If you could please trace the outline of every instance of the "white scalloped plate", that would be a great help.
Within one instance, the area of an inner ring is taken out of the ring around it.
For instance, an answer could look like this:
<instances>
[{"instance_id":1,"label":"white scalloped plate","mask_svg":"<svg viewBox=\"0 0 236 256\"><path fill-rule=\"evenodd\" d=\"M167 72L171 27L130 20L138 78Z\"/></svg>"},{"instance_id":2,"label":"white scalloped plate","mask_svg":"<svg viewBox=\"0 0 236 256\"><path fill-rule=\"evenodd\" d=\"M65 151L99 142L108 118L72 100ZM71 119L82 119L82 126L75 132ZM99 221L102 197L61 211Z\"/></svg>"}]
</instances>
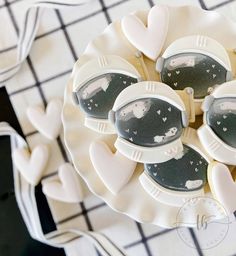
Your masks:
<instances>
[{"instance_id":1,"label":"white scalloped plate","mask_svg":"<svg viewBox=\"0 0 236 256\"><path fill-rule=\"evenodd\" d=\"M89 155L89 147L91 142L98 139L102 139L114 150L114 142L117 136L111 135L101 135L88 129L83 125L84 121L84 117L78 106L75 106L72 99L73 76L77 68L90 58L102 54L115 54L124 58L137 67L137 61L135 54L137 50L129 43L121 32L120 21L117 21L108 26L102 34L90 42L80 60L75 64L73 72L65 91L64 105L62 115L66 145L71 155L73 163L78 172L83 178L92 192L104 200L110 207L119 212L123 213L140 222L149 223L169 228L176 226L176 219L180 208L176 207L172 207L158 202L145 192L138 179L143 167L140 163L137 168L129 183L116 195L113 195L104 185L98 176L92 165ZM188 6L183 6L179 7L169 7L170 18L169 29L163 51L175 39L186 35L199 34L206 35L215 39L225 46L226 49L234 49L236 46L236 24L214 11L208 12L196 7ZM196 223L196 212L202 211L207 215L217 214L214 209L201 205L200 208L193 209L187 215L183 215L181 221L187 223ZM154 70L154 62L145 59L146 64L150 72L150 79L158 80L158 77ZM147 12L138 12L134 13L146 23Z\"/></svg>"}]
</instances>

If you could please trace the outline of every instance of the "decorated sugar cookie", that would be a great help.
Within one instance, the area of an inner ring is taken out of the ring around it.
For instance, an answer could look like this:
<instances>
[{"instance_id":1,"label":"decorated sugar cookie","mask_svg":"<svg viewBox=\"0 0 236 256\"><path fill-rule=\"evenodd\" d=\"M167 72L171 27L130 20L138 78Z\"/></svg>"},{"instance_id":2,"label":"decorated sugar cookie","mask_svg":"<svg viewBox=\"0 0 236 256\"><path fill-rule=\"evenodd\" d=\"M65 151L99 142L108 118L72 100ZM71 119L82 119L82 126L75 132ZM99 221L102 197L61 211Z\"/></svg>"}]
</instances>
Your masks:
<instances>
[{"instance_id":1,"label":"decorated sugar cookie","mask_svg":"<svg viewBox=\"0 0 236 256\"><path fill-rule=\"evenodd\" d=\"M169 19L169 11L167 7L163 5L154 5L149 12L147 19L147 25L144 24L136 15L132 14L124 17L121 22L122 30L129 42L149 58L155 61L159 55L165 42L168 31Z\"/></svg>"},{"instance_id":2,"label":"decorated sugar cookie","mask_svg":"<svg viewBox=\"0 0 236 256\"><path fill-rule=\"evenodd\" d=\"M27 109L27 115L30 121L35 128L42 134L48 138L52 140L57 138L59 136L61 128L61 119L62 103L60 99L54 99L49 102L45 111L39 106L29 106Z\"/></svg>"},{"instance_id":3,"label":"decorated sugar cookie","mask_svg":"<svg viewBox=\"0 0 236 256\"><path fill-rule=\"evenodd\" d=\"M208 171L208 178L211 191L216 200L218 200L224 207L227 210L228 214L233 214L236 210L236 202L235 198L236 188L236 184L229 169L226 165L216 162L214 162L209 166Z\"/></svg>"},{"instance_id":4,"label":"decorated sugar cookie","mask_svg":"<svg viewBox=\"0 0 236 256\"><path fill-rule=\"evenodd\" d=\"M183 147L181 139L183 128L188 126L188 119L184 104L178 94L168 86L159 82L154 82L149 81L145 82L140 82L132 85L123 90L118 96L111 111L109 113L109 119L114 124L118 137L115 143L117 151L113 152L104 141L98 140L91 143L89 148L90 158L94 168L106 187L114 194L117 194L129 181L135 170L137 162L146 163L159 163L167 161L176 156L182 153ZM113 171L111 172L111 165Z\"/></svg>"},{"instance_id":5,"label":"decorated sugar cookie","mask_svg":"<svg viewBox=\"0 0 236 256\"><path fill-rule=\"evenodd\" d=\"M42 186L43 184L43 193L50 198L54 200L69 203L77 203L82 201L84 197L83 194L82 184L81 183L78 175L71 164L69 163L64 163L60 166L59 167L58 172L58 176L52 178L47 180L47 179L44 180Z\"/></svg>"},{"instance_id":6,"label":"decorated sugar cookie","mask_svg":"<svg viewBox=\"0 0 236 256\"><path fill-rule=\"evenodd\" d=\"M141 79L139 74L135 68L125 60L118 56L110 55L105 56L101 56L88 62L81 67L76 74L73 86L74 97L77 104L79 104L80 108L85 114L85 126L98 132L110 134L115 133L113 126L108 122L108 113L111 109L117 96L122 90L134 83L137 83Z\"/></svg>"},{"instance_id":7,"label":"decorated sugar cookie","mask_svg":"<svg viewBox=\"0 0 236 256\"><path fill-rule=\"evenodd\" d=\"M227 52L223 46L213 39L206 36L196 35L193 36L189 36L178 39L171 44L165 51L162 57L157 60L156 69L161 75L161 80L175 90L182 90L186 87L192 87L194 90L194 96L196 105L201 102L208 93L210 89L216 85L219 85L232 79L230 59Z\"/></svg>"},{"instance_id":8,"label":"decorated sugar cookie","mask_svg":"<svg viewBox=\"0 0 236 256\"><path fill-rule=\"evenodd\" d=\"M184 131L181 137L183 144L183 151L168 161L161 163L146 163L144 166L144 172L139 179L145 190L157 200L166 204L181 206L185 200L198 196L204 196L204 189L203 189L207 182L207 171L208 165L212 160L211 158L202 147L198 139L196 130L189 127L183 130Z\"/></svg>"},{"instance_id":9,"label":"decorated sugar cookie","mask_svg":"<svg viewBox=\"0 0 236 256\"><path fill-rule=\"evenodd\" d=\"M198 130L198 134L201 142L204 147L213 158L218 161L231 165L236 165L236 81L232 81L225 83L215 89L212 94L206 97L202 106L202 110L204 111L204 123Z\"/></svg>"},{"instance_id":10,"label":"decorated sugar cookie","mask_svg":"<svg viewBox=\"0 0 236 256\"><path fill-rule=\"evenodd\" d=\"M114 154L104 141L98 140L91 143L89 149L90 159L96 172L105 185L114 195L118 194L120 190L124 188L129 181L135 170L137 162L133 161L129 159L123 155L117 150ZM112 165L112 171L110 170Z\"/></svg>"},{"instance_id":11,"label":"decorated sugar cookie","mask_svg":"<svg viewBox=\"0 0 236 256\"><path fill-rule=\"evenodd\" d=\"M117 98L112 109L109 114L110 120L114 123L118 136L118 138L115 143L117 150L128 158L137 162L150 163L163 162L169 160L182 151L183 147L180 137L184 127L188 126L188 118L186 113L185 106L178 94L168 86L159 82L154 82L149 81L145 82L141 82L130 86L121 92Z\"/></svg>"}]
</instances>

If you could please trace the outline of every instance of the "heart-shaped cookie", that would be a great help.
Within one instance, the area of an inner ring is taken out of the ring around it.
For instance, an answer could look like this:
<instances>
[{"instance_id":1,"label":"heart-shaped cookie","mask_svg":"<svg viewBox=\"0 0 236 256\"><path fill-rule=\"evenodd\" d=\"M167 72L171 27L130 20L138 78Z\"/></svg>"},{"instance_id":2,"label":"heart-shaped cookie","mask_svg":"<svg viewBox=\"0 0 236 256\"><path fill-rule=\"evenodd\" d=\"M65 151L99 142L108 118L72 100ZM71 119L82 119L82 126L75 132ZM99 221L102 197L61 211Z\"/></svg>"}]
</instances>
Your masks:
<instances>
[{"instance_id":1,"label":"heart-shaped cookie","mask_svg":"<svg viewBox=\"0 0 236 256\"><path fill-rule=\"evenodd\" d=\"M236 193L236 183L233 179L230 171L227 166L221 163L215 162L211 164L210 163L208 170L208 179L211 190L216 200L218 200L224 207L227 211L229 215L230 214L236 211L236 201L235 197Z\"/></svg>"},{"instance_id":2,"label":"heart-shaped cookie","mask_svg":"<svg viewBox=\"0 0 236 256\"><path fill-rule=\"evenodd\" d=\"M127 183L131 177L135 169L137 163L127 158L121 154L117 150L115 154L111 152L110 148L102 141L97 141L92 143L91 143L89 152L90 154L90 158L95 169L100 178L108 189L114 194L117 194Z\"/></svg>"},{"instance_id":3,"label":"heart-shaped cookie","mask_svg":"<svg viewBox=\"0 0 236 256\"><path fill-rule=\"evenodd\" d=\"M55 200L64 202L69 203L77 203L83 200L83 193L79 177L72 165L68 163L65 163L59 167L58 176L57 180L45 180L43 183L43 190L44 194L51 198Z\"/></svg>"},{"instance_id":4,"label":"heart-shaped cookie","mask_svg":"<svg viewBox=\"0 0 236 256\"><path fill-rule=\"evenodd\" d=\"M58 136L60 132L62 122L61 120L62 104L61 100L57 99L54 99L49 102L45 111L40 107L39 106L29 107L27 110L27 115L30 121L35 128L42 134L48 138L52 140L58 137Z\"/></svg>"},{"instance_id":5,"label":"heart-shaped cookie","mask_svg":"<svg viewBox=\"0 0 236 256\"><path fill-rule=\"evenodd\" d=\"M25 179L32 185L36 186L39 182L40 181L46 166L49 156L49 151L47 146L43 145L38 145L38 146L34 148L31 154L30 153L27 148L19 148L13 151L13 161L17 168Z\"/></svg>"},{"instance_id":6,"label":"heart-shaped cookie","mask_svg":"<svg viewBox=\"0 0 236 256\"><path fill-rule=\"evenodd\" d=\"M134 15L128 15L123 18L121 23L122 29L126 37L132 45L145 54L149 58L155 61L158 57L162 49L167 35L169 22L169 12L168 7L160 5L156 5L149 11L147 23L147 28L145 25L139 18Z\"/></svg>"}]
</instances>

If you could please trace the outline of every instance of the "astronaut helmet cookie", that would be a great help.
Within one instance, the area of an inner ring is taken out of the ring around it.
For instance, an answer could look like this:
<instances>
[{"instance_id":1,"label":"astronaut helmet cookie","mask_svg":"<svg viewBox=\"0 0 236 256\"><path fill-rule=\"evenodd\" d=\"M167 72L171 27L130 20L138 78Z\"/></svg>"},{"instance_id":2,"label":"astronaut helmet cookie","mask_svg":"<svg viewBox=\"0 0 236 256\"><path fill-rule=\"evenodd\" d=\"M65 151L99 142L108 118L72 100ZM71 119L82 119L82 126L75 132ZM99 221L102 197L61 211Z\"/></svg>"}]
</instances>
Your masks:
<instances>
[{"instance_id":1,"label":"astronaut helmet cookie","mask_svg":"<svg viewBox=\"0 0 236 256\"><path fill-rule=\"evenodd\" d=\"M161 81L167 84L172 88L176 90L181 90L188 86L194 89L194 98L196 114L201 114L201 104L205 96L207 96L210 88L223 83L232 79L232 70L229 56L226 49L217 41L206 36L198 35L193 35L178 39L171 44L157 61L156 66L156 70L160 73Z\"/></svg>"},{"instance_id":2,"label":"astronaut helmet cookie","mask_svg":"<svg viewBox=\"0 0 236 256\"><path fill-rule=\"evenodd\" d=\"M203 124L198 130L198 135L201 142L204 147L213 158L218 161L227 164L232 165L236 165L236 81L234 80L229 82L225 83L214 89L211 95L207 96L204 101L202 105L202 109L204 113L203 120Z\"/></svg>"},{"instance_id":3,"label":"astronaut helmet cookie","mask_svg":"<svg viewBox=\"0 0 236 256\"><path fill-rule=\"evenodd\" d=\"M142 80L137 70L127 61L119 56L111 55L107 55L105 56L99 56L88 61L77 70L73 84L73 94L75 101L75 103L79 105L81 110L85 115L85 120L84 122L85 126L97 132L105 134L111 134L115 133L114 127L108 120L108 114L112 107L116 98L121 91L132 84Z\"/></svg>"},{"instance_id":4,"label":"astronaut helmet cookie","mask_svg":"<svg viewBox=\"0 0 236 256\"><path fill-rule=\"evenodd\" d=\"M184 127L188 127L188 117L185 108L185 106L179 95L172 89L169 86L159 82L149 81L144 81L132 85L128 87L120 93L116 100L112 109L109 114L109 118L114 124L118 137L115 143L115 146L118 151L128 158L137 162L146 163L164 162L172 158L180 152L183 148L182 143L180 138Z\"/></svg>"},{"instance_id":5,"label":"astronaut helmet cookie","mask_svg":"<svg viewBox=\"0 0 236 256\"><path fill-rule=\"evenodd\" d=\"M212 158L207 153L202 146L199 140L195 129L189 127L184 129L181 137L183 144L183 151L170 160L162 163L148 163L144 164L144 172L140 175L139 180L146 192L150 194L153 198L159 202L177 207L182 206L184 202L199 196L205 196L204 188L207 183L207 173L208 165L212 162Z\"/></svg>"}]
</instances>

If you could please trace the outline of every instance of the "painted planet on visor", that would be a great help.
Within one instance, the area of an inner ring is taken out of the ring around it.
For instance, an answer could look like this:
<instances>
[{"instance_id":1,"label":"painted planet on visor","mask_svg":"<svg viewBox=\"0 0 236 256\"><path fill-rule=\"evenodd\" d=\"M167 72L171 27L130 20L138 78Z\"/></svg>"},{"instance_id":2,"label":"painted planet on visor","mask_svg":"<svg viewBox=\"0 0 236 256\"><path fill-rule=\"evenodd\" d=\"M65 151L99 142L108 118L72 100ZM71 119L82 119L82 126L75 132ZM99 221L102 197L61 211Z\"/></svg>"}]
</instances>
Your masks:
<instances>
[{"instance_id":1,"label":"painted planet on visor","mask_svg":"<svg viewBox=\"0 0 236 256\"><path fill-rule=\"evenodd\" d=\"M215 99L206 114L207 123L218 137L229 146L236 148L236 98L231 97L233 98L221 98Z\"/></svg>"},{"instance_id":2,"label":"painted planet on visor","mask_svg":"<svg viewBox=\"0 0 236 256\"><path fill-rule=\"evenodd\" d=\"M101 119L108 119L108 113L112 108L115 100L121 91L130 85L138 82L137 78L126 75L119 73L107 73L92 79L79 89L77 96L79 100L79 103L83 111L90 117Z\"/></svg>"},{"instance_id":3,"label":"painted planet on visor","mask_svg":"<svg viewBox=\"0 0 236 256\"><path fill-rule=\"evenodd\" d=\"M174 158L168 161L163 163L149 164L144 165L145 170L152 178L157 183L165 188L177 191L192 191L200 189L206 184L207 180L207 174L208 162L196 151L190 147L184 144L184 150L178 155Z\"/></svg>"},{"instance_id":4,"label":"painted planet on visor","mask_svg":"<svg viewBox=\"0 0 236 256\"><path fill-rule=\"evenodd\" d=\"M180 53L172 56L164 60L163 68L161 72L161 80L175 90L182 90L186 88L186 87L190 87L194 89L194 97L197 99L201 99L205 97L208 93L209 87L212 87L216 85L219 85L225 82L227 77L227 70L222 65L212 58L206 55L198 53Z\"/></svg>"},{"instance_id":5,"label":"painted planet on visor","mask_svg":"<svg viewBox=\"0 0 236 256\"><path fill-rule=\"evenodd\" d=\"M182 119L181 112L179 109L167 102L157 98L144 98L142 99L138 99L127 104L118 110L115 114L115 126L117 130L118 135L123 138L134 144L147 147L154 147L163 145L171 142L177 139L181 136L183 127L182 123Z\"/></svg>"}]
</instances>

